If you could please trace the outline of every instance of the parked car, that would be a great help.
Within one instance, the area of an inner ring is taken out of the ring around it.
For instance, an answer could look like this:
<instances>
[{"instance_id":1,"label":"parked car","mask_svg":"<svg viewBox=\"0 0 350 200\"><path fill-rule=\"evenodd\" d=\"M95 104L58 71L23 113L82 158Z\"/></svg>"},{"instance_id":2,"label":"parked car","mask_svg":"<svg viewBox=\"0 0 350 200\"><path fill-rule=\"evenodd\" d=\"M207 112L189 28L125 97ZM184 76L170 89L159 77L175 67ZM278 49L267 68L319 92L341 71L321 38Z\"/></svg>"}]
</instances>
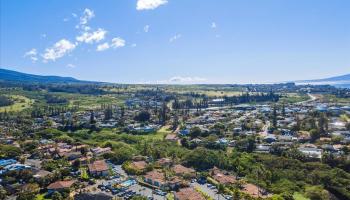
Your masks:
<instances>
[{"instance_id":1,"label":"parked car","mask_svg":"<svg viewBox=\"0 0 350 200\"><path fill-rule=\"evenodd\" d=\"M206 183L207 181L205 177L200 177L197 182L202 185Z\"/></svg>"},{"instance_id":2,"label":"parked car","mask_svg":"<svg viewBox=\"0 0 350 200\"><path fill-rule=\"evenodd\" d=\"M165 196L167 193L157 189L158 190L154 190L153 193L154 193L161 196Z\"/></svg>"},{"instance_id":3,"label":"parked car","mask_svg":"<svg viewBox=\"0 0 350 200\"><path fill-rule=\"evenodd\" d=\"M93 185L97 183L96 182L94 179L89 179L88 183L89 185Z\"/></svg>"}]
</instances>

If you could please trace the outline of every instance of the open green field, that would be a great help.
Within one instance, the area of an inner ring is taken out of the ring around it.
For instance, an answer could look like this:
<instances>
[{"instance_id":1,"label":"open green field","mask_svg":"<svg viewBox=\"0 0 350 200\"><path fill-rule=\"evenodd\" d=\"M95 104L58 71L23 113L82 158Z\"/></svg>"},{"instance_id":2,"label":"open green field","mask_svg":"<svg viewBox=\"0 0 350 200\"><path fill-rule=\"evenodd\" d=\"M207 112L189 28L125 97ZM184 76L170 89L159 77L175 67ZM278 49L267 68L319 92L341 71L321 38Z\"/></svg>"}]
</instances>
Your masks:
<instances>
[{"instance_id":1,"label":"open green field","mask_svg":"<svg viewBox=\"0 0 350 200\"><path fill-rule=\"evenodd\" d=\"M305 197L300 193L297 192L293 194L293 196L294 200L310 200L310 199Z\"/></svg>"},{"instance_id":2,"label":"open green field","mask_svg":"<svg viewBox=\"0 0 350 200\"><path fill-rule=\"evenodd\" d=\"M18 95L10 95L11 98L14 102L14 104L9 106L0 107L0 112L6 112L4 111L11 112L17 112L27 108L31 107L31 106L34 102L35 101L24 96Z\"/></svg>"},{"instance_id":3,"label":"open green field","mask_svg":"<svg viewBox=\"0 0 350 200\"><path fill-rule=\"evenodd\" d=\"M309 100L310 98L309 96L305 94L291 93L286 93L288 94L284 94L284 96L279 100L280 102L291 103L295 103Z\"/></svg>"},{"instance_id":4,"label":"open green field","mask_svg":"<svg viewBox=\"0 0 350 200\"><path fill-rule=\"evenodd\" d=\"M330 103L343 103L347 104L350 103L350 98L337 98L335 95L325 94L320 97L321 102Z\"/></svg>"},{"instance_id":5,"label":"open green field","mask_svg":"<svg viewBox=\"0 0 350 200\"><path fill-rule=\"evenodd\" d=\"M92 109L100 107L103 104L122 105L124 102L124 98L119 98L114 96L108 95L93 96L91 95L76 95L72 96L70 93L68 97L70 103L68 104L71 106L78 106L83 109Z\"/></svg>"},{"instance_id":6,"label":"open green field","mask_svg":"<svg viewBox=\"0 0 350 200\"><path fill-rule=\"evenodd\" d=\"M203 94L211 97L234 96L241 95L244 90L245 89L237 86L234 86L236 87L221 85L125 85L125 86L118 88L108 88L104 89L107 91L114 92L130 92L130 93L139 91L144 90L153 90L156 88L163 90L164 92L181 94L190 93Z\"/></svg>"},{"instance_id":7,"label":"open green field","mask_svg":"<svg viewBox=\"0 0 350 200\"><path fill-rule=\"evenodd\" d=\"M118 129L104 129L98 132L91 132L90 133L88 129L85 129L77 131L70 135L72 138L82 142L86 144L93 145L102 145L107 141L120 142L124 142L130 144L137 143L138 141L147 140L163 140L166 135L170 133L172 132L170 131L168 126L165 126L153 133L146 134L140 135L136 135L128 134Z\"/></svg>"}]
</instances>

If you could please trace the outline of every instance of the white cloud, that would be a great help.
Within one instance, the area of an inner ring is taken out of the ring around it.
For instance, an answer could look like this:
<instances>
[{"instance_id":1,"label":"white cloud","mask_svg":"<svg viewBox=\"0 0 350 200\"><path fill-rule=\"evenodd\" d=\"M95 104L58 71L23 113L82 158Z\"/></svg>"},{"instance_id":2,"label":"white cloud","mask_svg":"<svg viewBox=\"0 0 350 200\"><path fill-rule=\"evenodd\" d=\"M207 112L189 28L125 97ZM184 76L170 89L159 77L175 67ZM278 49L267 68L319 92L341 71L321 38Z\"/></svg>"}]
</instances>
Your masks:
<instances>
[{"instance_id":1,"label":"white cloud","mask_svg":"<svg viewBox=\"0 0 350 200\"><path fill-rule=\"evenodd\" d=\"M115 38L112 39L111 47L116 48L124 47L126 42L125 40L119 37Z\"/></svg>"},{"instance_id":2,"label":"white cloud","mask_svg":"<svg viewBox=\"0 0 350 200\"><path fill-rule=\"evenodd\" d=\"M145 25L144 28L144 32L147 32L145 33L149 32L150 25L149 27L149 25Z\"/></svg>"},{"instance_id":3,"label":"white cloud","mask_svg":"<svg viewBox=\"0 0 350 200\"><path fill-rule=\"evenodd\" d=\"M24 54L24 57L28 57L34 62L36 62L38 60L37 55L37 50L34 48Z\"/></svg>"},{"instance_id":4,"label":"white cloud","mask_svg":"<svg viewBox=\"0 0 350 200\"><path fill-rule=\"evenodd\" d=\"M76 65L69 63L71 64L67 64L67 67L71 68L75 68L76 66Z\"/></svg>"},{"instance_id":5,"label":"white cloud","mask_svg":"<svg viewBox=\"0 0 350 200\"><path fill-rule=\"evenodd\" d=\"M45 49L45 52L42 56L44 60L44 62L46 62L50 60L54 61L57 59L62 57L68 53L75 49L76 45L65 39L61 39L61 40L57 42L50 48Z\"/></svg>"},{"instance_id":6,"label":"white cloud","mask_svg":"<svg viewBox=\"0 0 350 200\"><path fill-rule=\"evenodd\" d=\"M65 22L69 21L69 18L64 18L63 21Z\"/></svg>"},{"instance_id":7,"label":"white cloud","mask_svg":"<svg viewBox=\"0 0 350 200\"><path fill-rule=\"evenodd\" d=\"M44 33L39 36L42 38L46 38L48 36Z\"/></svg>"},{"instance_id":8,"label":"white cloud","mask_svg":"<svg viewBox=\"0 0 350 200\"><path fill-rule=\"evenodd\" d=\"M96 50L98 51L102 51L106 50L110 48L109 44L107 42L99 45L98 45Z\"/></svg>"},{"instance_id":9,"label":"white cloud","mask_svg":"<svg viewBox=\"0 0 350 200\"><path fill-rule=\"evenodd\" d=\"M196 77L198 76L193 77L187 76L174 76L167 80L156 81L157 84L197 84L206 83L207 81L207 79L206 78Z\"/></svg>"},{"instance_id":10,"label":"white cloud","mask_svg":"<svg viewBox=\"0 0 350 200\"><path fill-rule=\"evenodd\" d=\"M83 25L87 24L89 20L93 18L94 17L95 17L94 11L91 10L87 8L85 8L85 9L82 16L80 18L80 24Z\"/></svg>"},{"instance_id":11,"label":"white cloud","mask_svg":"<svg viewBox=\"0 0 350 200\"><path fill-rule=\"evenodd\" d=\"M212 22L211 25L212 30L213 29L217 28L217 26L215 22Z\"/></svg>"},{"instance_id":12,"label":"white cloud","mask_svg":"<svg viewBox=\"0 0 350 200\"><path fill-rule=\"evenodd\" d=\"M78 15L76 13L72 13L72 15L75 19Z\"/></svg>"},{"instance_id":13,"label":"white cloud","mask_svg":"<svg viewBox=\"0 0 350 200\"><path fill-rule=\"evenodd\" d=\"M151 10L156 8L169 2L166 0L138 0L137 3L136 9L139 10L148 10L152 9Z\"/></svg>"},{"instance_id":14,"label":"white cloud","mask_svg":"<svg viewBox=\"0 0 350 200\"><path fill-rule=\"evenodd\" d=\"M84 30L85 31L89 31L91 29L88 25L88 23L91 19L95 17L94 11L87 8L86 7L79 19L79 24L75 26L75 28ZM76 19L77 15L74 13L72 14Z\"/></svg>"},{"instance_id":15,"label":"white cloud","mask_svg":"<svg viewBox=\"0 0 350 200\"><path fill-rule=\"evenodd\" d=\"M98 42L104 39L107 32L103 29L99 28L97 31L91 32L84 32L79 36L76 37L76 40L80 42L83 42L91 44L91 43Z\"/></svg>"},{"instance_id":16,"label":"white cloud","mask_svg":"<svg viewBox=\"0 0 350 200\"><path fill-rule=\"evenodd\" d=\"M177 34L175 35L169 39L169 42L172 42L180 38L181 38L181 34Z\"/></svg>"},{"instance_id":17,"label":"white cloud","mask_svg":"<svg viewBox=\"0 0 350 200\"><path fill-rule=\"evenodd\" d=\"M194 83L203 82L207 80L205 78L197 77L186 77L180 76L176 76L169 79L170 84L171 83Z\"/></svg>"},{"instance_id":18,"label":"white cloud","mask_svg":"<svg viewBox=\"0 0 350 200\"><path fill-rule=\"evenodd\" d=\"M131 44L131 48L132 46L133 48L137 46L137 45L138 44L135 43Z\"/></svg>"}]
</instances>

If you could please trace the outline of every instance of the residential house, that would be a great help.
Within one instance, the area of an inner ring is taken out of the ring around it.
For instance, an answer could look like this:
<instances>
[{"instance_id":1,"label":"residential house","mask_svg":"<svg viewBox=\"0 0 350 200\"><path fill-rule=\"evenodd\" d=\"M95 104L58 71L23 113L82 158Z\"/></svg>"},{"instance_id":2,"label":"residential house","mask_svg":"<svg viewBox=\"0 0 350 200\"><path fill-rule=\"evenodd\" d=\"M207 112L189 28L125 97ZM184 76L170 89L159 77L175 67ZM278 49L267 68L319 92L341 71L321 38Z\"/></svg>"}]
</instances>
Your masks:
<instances>
[{"instance_id":1,"label":"residential house","mask_svg":"<svg viewBox=\"0 0 350 200\"><path fill-rule=\"evenodd\" d=\"M165 188L166 186L166 182L164 173L161 173L163 172L156 170L155 170L148 172L144 177L144 182L145 182L156 187L161 188Z\"/></svg>"},{"instance_id":2,"label":"residential house","mask_svg":"<svg viewBox=\"0 0 350 200\"><path fill-rule=\"evenodd\" d=\"M243 185L243 187L242 191L246 193L255 198L266 198L271 196L271 194L268 194L264 189L257 186L253 184L248 183L248 184Z\"/></svg>"},{"instance_id":3,"label":"residential house","mask_svg":"<svg viewBox=\"0 0 350 200\"><path fill-rule=\"evenodd\" d=\"M170 188L171 189L175 189L179 187L182 180L177 177L169 177L167 180L164 173L159 170L154 170L149 172L145 175L144 176L144 182L145 182L151 185L156 188L162 189L162 190Z\"/></svg>"},{"instance_id":4,"label":"residential house","mask_svg":"<svg viewBox=\"0 0 350 200\"><path fill-rule=\"evenodd\" d=\"M302 147L298 148L298 150L308 157L311 158L321 159L322 157L322 149L315 148L311 147Z\"/></svg>"},{"instance_id":5,"label":"residential house","mask_svg":"<svg viewBox=\"0 0 350 200\"><path fill-rule=\"evenodd\" d=\"M210 170L211 177L216 181L221 184L225 185L232 184L236 182L236 178L232 175L230 175L227 173L221 170L216 167L214 167L214 168Z\"/></svg>"},{"instance_id":6,"label":"residential house","mask_svg":"<svg viewBox=\"0 0 350 200\"><path fill-rule=\"evenodd\" d=\"M109 168L107 164L104 160L99 160L92 163L93 164L88 164L88 168L89 172L92 176L108 176L109 174Z\"/></svg>"},{"instance_id":7,"label":"residential house","mask_svg":"<svg viewBox=\"0 0 350 200\"><path fill-rule=\"evenodd\" d=\"M92 148L91 151L95 156L99 156L104 154L109 153L111 152L111 148L109 147L104 148L98 147L94 148Z\"/></svg>"},{"instance_id":8,"label":"residential house","mask_svg":"<svg viewBox=\"0 0 350 200\"><path fill-rule=\"evenodd\" d=\"M169 134L165 137L165 141L166 140L173 142L177 142L179 139L176 134Z\"/></svg>"},{"instance_id":9,"label":"residential house","mask_svg":"<svg viewBox=\"0 0 350 200\"><path fill-rule=\"evenodd\" d=\"M139 171L143 171L145 170L147 166L147 162L143 161L133 161L135 162L131 162L130 166L134 169L138 170Z\"/></svg>"},{"instance_id":10,"label":"residential house","mask_svg":"<svg viewBox=\"0 0 350 200\"><path fill-rule=\"evenodd\" d=\"M260 153L269 153L271 149L271 145L267 144L260 144L256 146L255 152Z\"/></svg>"},{"instance_id":11,"label":"residential house","mask_svg":"<svg viewBox=\"0 0 350 200\"><path fill-rule=\"evenodd\" d=\"M54 193L52 192L58 191L58 192L66 190L71 188L76 181L72 180L68 180L66 181L57 181L53 183L52 183L47 187L48 191L49 194Z\"/></svg>"},{"instance_id":12,"label":"residential house","mask_svg":"<svg viewBox=\"0 0 350 200\"><path fill-rule=\"evenodd\" d=\"M173 161L169 158L162 158L158 160L157 161L156 163L161 166L164 167L168 167L172 165L173 163Z\"/></svg>"},{"instance_id":13,"label":"residential house","mask_svg":"<svg viewBox=\"0 0 350 200\"><path fill-rule=\"evenodd\" d=\"M37 170L33 176L36 180L44 178L52 174L53 173L45 170Z\"/></svg>"},{"instance_id":14,"label":"residential house","mask_svg":"<svg viewBox=\"0 0 350 200\"><path fill-rule=\"evenodd\" d=\"M176 174L174 175L181 176L186 176L195 177L196 175L196 171L194 169L185 167L185 166L178 164L179 165L175 165L172 167L172 171Z\"/></svg>"},{"instance_id":15,"label":"residential house","mask_svg":"<svg viewBox=\"0 0 350 200\"><path fill-rule=\"evenodd\" d=\"M267 135L265 138L264 136L264 141L268 143L271 143L276 141L277 139L275 135L271 134Z\"/></svg>"}]
</instances>

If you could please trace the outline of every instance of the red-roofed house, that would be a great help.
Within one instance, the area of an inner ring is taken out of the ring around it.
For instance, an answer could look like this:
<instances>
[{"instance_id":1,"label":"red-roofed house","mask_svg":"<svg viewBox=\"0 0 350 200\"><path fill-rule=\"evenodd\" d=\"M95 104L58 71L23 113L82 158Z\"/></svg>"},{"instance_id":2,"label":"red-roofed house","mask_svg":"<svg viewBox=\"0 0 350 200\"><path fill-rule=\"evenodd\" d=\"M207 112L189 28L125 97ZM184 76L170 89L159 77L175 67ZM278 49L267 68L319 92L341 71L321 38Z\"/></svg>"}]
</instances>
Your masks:
<instances>
[{"instance_id":1,"label":"red-roofed house","mask_svg":"<svg viewBox=\"0 0 350 200\"><path fill-rule=\"evenodd\" d=\"M70 180L68 181L57 181L53 183L52 183L47 187L48 191L48 193L51 193L57 191L62 191L68 189L70 189L73 185L75 182L74 180Z\"/></svg>"},{"instance_id":2,"label":"red-roofed house","mask_svg":"<svg viewBox=\"0 0 350 200\"><path fill-rule=\"evenodd\" d=\"M177 164L179 165L175 165L172 167L172 171L178 176L187 176L194 177L196 175L196 171L194 169L185 167L183 165Z\"/></svg>"},{"instance_id":3,"label":"red-roofed house","mask_svg":"<svg viewBox=\"0 0 350 200\"><path fill-rule=\"evenodd\" d=\"M100 160L93 162L94 163L88 165L89 173L94 176L108 176L109 172L109 168L107 164L104 160Z\"/></svg>"}]
</instances>

